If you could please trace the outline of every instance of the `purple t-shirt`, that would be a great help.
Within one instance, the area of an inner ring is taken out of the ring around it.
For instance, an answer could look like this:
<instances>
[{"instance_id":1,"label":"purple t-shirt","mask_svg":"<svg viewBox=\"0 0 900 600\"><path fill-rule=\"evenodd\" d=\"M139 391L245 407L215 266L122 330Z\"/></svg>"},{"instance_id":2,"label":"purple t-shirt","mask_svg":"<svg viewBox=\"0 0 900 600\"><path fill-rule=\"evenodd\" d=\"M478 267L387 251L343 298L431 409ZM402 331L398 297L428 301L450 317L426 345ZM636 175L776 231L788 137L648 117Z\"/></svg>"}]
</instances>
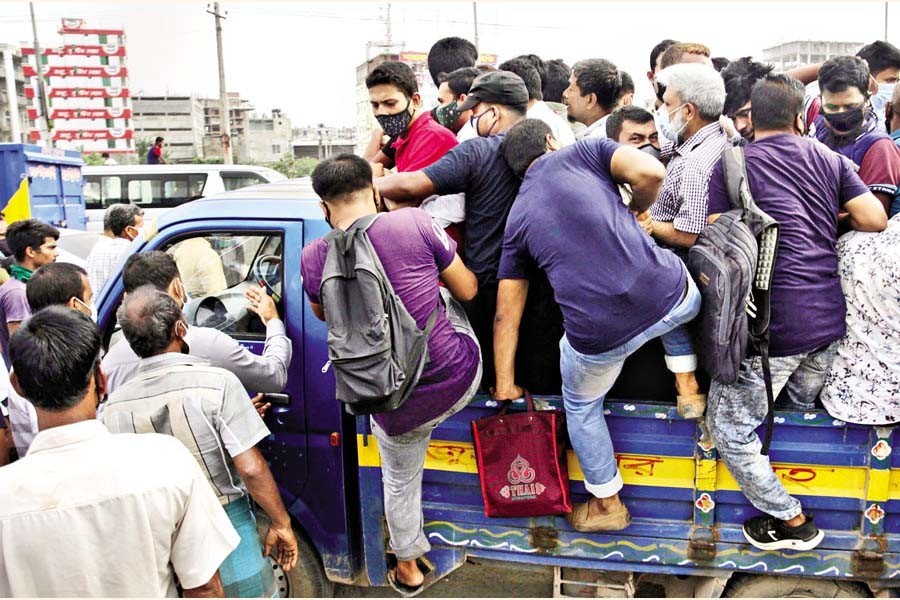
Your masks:
<instances>
[{"instance_id":1,"label":"purple t-shirt","mask_svg":"<svg viewBox=\"0 0 900 600\"><path fill-rule=\"evenodd\" d=\"M851 162L814 140L789 134L779 134L750 143L745 149L749 186L757 205L780 224L780 242L774 269L771 297L770 351L772 356L788 356L810 352L844 336L846 305L839 278L836 248L838 211L845 202L866 193L868 189L855 172ZM709 188L708 214L724 213L731 208L724 182L721 159L713 170Z\"/></svg>"},{"instance_id":2,"label":"purple t-shirt","mask_svg":"<svg viewBox=\"0 0 900 600\"><path fill-rule=\"evenodd\" d=\"M18 322L23 321L31 315L31 310L26 297L26 284L16 279L11 278L0 286L0 344L2 344L2 357L8 369L10 367L9 352L9 346L10 338L7 324L11 322Z\"/></svg>"},{"instance_id":3,"label":"purple t-shirt","mask_svg":"<svg viewBox=\"0 0 900 600\"><path fill-rule=\"evenodd\" d=\"M583 354L596 355L618 347L660 320L679 302L685 291L686 272L679 258L671 251L658 247L640 226L624 204L610 173L611 158L620 145L606 138L588 138L540 158L528 170L507 221L499 273L499 279L526 279L529 264L535 264L546 272L563 315L567 339L574 349Z\"/></svg>"},{"instance_id":4,"label":"purple t-shirt","mask_svg":"<svg viewBox=\"0 0 900 600\"><path fill-rule=\"evenodd\" d=\"M424 328L439 298L438 273L451 265L456 253L456 243L419 208L407 208L381 215L368 229L369 238L397 295L420 328ZM411 395L401 407L393 411L372 415L388 435L402 434L439 416L458 402L474 381L480 357L476 343L471 337L454 329L442 307L428 342L430 360ZM302 251L301 268L304 290L312 302L320 303L319 290L328 244L321 238L310 242Z\"/></svg>"}]
</instances>

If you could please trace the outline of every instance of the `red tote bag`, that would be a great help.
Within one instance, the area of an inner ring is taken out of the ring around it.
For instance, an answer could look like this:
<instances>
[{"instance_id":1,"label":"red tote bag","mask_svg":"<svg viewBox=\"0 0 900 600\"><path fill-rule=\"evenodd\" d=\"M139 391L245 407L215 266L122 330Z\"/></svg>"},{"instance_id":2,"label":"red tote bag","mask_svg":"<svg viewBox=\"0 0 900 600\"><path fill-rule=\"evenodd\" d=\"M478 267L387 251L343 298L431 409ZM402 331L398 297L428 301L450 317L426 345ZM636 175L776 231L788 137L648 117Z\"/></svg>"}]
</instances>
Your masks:
<instances>
[{"instance_id":1,"label":"red tote bag","mask_svg":"<svg viewBox=\"0 0 900 600\"><path fill-rule=\"evenodd\" d=\"M530 517L555 515L572 511L565 451L565 413L559 410L535 411L532 397L525 391L527 411L507 414L508 402L497 415L472 421L473 436L479 477L484 501L486 517Z\"/></svg>"}]
</instances>

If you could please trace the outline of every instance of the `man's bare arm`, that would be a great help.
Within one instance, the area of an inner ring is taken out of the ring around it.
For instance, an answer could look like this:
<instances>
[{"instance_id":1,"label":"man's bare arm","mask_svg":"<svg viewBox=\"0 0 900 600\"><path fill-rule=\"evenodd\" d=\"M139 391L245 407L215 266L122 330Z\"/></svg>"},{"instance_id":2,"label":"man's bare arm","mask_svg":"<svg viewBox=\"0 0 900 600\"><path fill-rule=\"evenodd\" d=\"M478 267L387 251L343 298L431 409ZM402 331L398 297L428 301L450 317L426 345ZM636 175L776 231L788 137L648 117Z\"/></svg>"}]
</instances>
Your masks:
<instances>
[{"instance_id":1,"label":"man's bare arm","mask_svg":"<svg viewBox=\"0 0 900 600\"><path fill-rule=\"evenodd\" d=\"M493 328L494 357L496 377L496 387L492 394L496 400L506 400L522 397L522 391L515 383L515 357L518 343L519 327L526 302L529 284L528 279L503 279L499 282L496 313Z\"/></svg>"},{"instance_id":2,"label":"man's bare arm","mask_svg":"<svg viewBox=\"0 0 900 600\"><path fill-rule=\"evenodd\" d=\"M665 175L665 169L659 161L647 154L632 147L623 145L614 152L610 164L610 171L613 178L617 183L627 183L631 185L632 195L630 208L638 213L646 211L656 200Z\"/></svg>"},{"instance_id":3,"label":"man's bare arm","mask_svg":"<svg viewBox=\"0 0 900 600\"><path fill-rule=\"evenodd\" d=\"M390 175L376 179L375 184L390 210L394 210L398 205L410 205L417 206L424 199L436 193L435 185L423 171L414 171Z\"/></svg>"},{"instance_id":4,"label":"man's bare arm","mask_svg":"<svg viewBox=\"0 0 900 600\"><path fill-rule=\"evenodd\" d=\"M207 583L200 587L182 590L185 598L220 598L224 597L224 591L218 569L213 577Z\"/></svg>"},{"instance_id":5,"label":"man's bare arm","mask_svg":"<svg viewBox=\"0 0 900 600\"><path fill-rule=\"evenodd\" d=\"M657 240L661 241L670 246L675 246L689 248L695 244L699 234L694 234L680 231L675 228L672 222L663 222L654 220L652 223L652 234Z\"/></svg>"}]
</instances>

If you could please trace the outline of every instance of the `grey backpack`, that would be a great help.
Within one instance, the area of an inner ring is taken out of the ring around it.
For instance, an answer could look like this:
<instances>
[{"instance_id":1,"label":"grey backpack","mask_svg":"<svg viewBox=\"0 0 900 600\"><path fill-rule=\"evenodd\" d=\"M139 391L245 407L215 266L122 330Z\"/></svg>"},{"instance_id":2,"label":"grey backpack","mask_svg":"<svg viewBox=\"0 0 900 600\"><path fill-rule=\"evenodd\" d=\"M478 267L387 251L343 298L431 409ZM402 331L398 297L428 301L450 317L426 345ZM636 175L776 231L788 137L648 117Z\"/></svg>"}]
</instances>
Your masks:
<instances>
[{"instance_id":1,"label":"grey backpack","mask_svg":"<svg viewBox=\"0 0 900 600\"><path fill-rule=\"evenodd\" d=\"M741 361L747 356L750 342L762 357L764 376L769 404L769 426L763 448L765 454L770 443L774 403L768 357L771 282L778 243L778 223L755 205L749 187L742 147L727 147L722 155L725 184L732 207L701 232L688 254L687 266L698 286L702 297L701 311L695 326L695 340L701 364L711 377L725 383L733 383L738 379Z\"/></svg>"},{"instance_id":2,"label":"grey backpack","mask_svg":"<svg viewBox=\"0 0 900 600\"><path fill-rule=\"evenodd\" d=\"M335 229L325 237L328 247L319 292L327 323L329 358L335 372L336 395L350 414L359 415L390 411L399 407L410 395L428 361L428 340L437 318L440 302L433 311L424 330L420 329L395 292L367 235L367 230L380 215L376 214L359 219L346 231Z\"/></svg>"}]
</instances>

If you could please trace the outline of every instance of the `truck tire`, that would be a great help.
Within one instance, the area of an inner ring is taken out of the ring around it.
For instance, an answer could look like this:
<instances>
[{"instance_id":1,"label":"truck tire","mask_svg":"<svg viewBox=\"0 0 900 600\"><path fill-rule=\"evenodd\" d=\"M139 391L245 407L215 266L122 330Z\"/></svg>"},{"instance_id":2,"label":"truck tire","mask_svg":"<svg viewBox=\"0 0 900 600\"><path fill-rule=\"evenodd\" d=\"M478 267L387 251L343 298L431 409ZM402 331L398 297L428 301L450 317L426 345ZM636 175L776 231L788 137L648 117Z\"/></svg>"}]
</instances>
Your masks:
<instances>
[{"instance_id":1,"label":"truck tire","mask_svg":"<svg viewBox=\"0 0 900 600\"><path fill-rule=\"evenodd\" d=\"M267 559L274 572L275 581L281 598L329 598L334 596L334 584L327 578L319 556L315 549L304 533L300 531L295 527L294 532L298 542L298 558L296 566L289 572L285 572L271 557ZM269 520L267 516L261 509L257 509L257 528L262 542L268 529Z\"/></svg>"},{"instance_id":2,"label":"truck tire","mask_svg":"<svg viewBox=\"0 0 900 600\"><path fill-rule=\"evenodd\" d=\"M858 582L811 578L759 575L735 575L729 583L722 597L735 598L802 598L869 597L870 593L866 586Z\"/></svg>"}]
</instances>

